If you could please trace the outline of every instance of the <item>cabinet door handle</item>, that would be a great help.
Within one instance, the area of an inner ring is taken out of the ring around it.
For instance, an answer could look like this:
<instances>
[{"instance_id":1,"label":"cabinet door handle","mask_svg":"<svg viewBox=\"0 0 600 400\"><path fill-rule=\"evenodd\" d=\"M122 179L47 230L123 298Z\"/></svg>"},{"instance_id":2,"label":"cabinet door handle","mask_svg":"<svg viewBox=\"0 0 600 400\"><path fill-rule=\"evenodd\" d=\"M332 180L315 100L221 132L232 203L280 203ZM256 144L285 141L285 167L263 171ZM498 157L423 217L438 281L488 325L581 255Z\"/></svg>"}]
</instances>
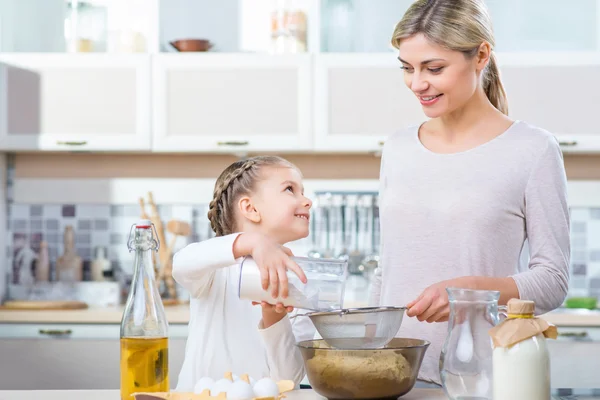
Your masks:
<instances>
[{"instance_id":1,"label":"cabinet door handle","mask_svg":"<svg viewBox=\"0 0 600 400\"><path fill-rule=\"evenodd\" d=\"M579 143L575 140L571 141L559 141L559 144L560 146L571 147L575 146Z\"/></svg>"},{"instance_id":2,"label":"cabinet door handle","mask_svg":"<svg viewBox=\"0 0 600 400\"><path fill-rule=\"evenodd\" d=\"M384 146L385 142L386 141L380 141L378 142L379 146Z\"/></svg>"},{"instance_id":3,"label":"cabinet door handle","mask_svg":"<svg viewBox=\"0 0 600 400\"><path fill-rule=\"evenodd\" d=\"M74 146L82 146L87 144L87 141L56 141L57 145Z\"/></svg>"},{"instance_id":4,"label":"cabinet door handle","mask_svg":"<svg viewBox=\"0 0 600 400\"><path fill-rule=\"evenodd\" d=\"M39 329L39 334L55 336L69 335L73 332L72 331L71 329L60 330L56 329Z\"/></svg>"},{"instance_id":5,"label":"cabinet door handle","mask_svg":"<svg viewBox=\"0 0 600 400\"><path fill-rule=\"evenodd\" d=\"M245 146L249 144L249 142L247 141L227 141L221 142L221 141L217 143L219 146Z\"/></svg>"},{"instance_id":6,"label":"cabinet door handle","mask_svg":"<svg viewBox=\"0 0 600 400\"><path fill-rule=\"evenodd\" d=\"M583 338L588 337L588 332L586 331L582 332L560 332L559 331L558 336L564 337L568 337Z\"/></svg>"}]
</instances>

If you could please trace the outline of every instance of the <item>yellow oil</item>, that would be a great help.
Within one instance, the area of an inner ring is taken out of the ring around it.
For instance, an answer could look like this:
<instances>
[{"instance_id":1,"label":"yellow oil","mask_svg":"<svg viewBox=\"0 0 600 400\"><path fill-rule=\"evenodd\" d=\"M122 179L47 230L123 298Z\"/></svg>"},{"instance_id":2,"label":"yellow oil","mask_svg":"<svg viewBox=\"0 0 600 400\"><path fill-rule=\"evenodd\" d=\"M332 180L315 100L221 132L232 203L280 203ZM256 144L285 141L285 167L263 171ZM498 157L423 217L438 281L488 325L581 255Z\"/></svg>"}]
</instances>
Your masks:
<instances>
[{"instance_id":1,"label":"yellow oil","mask_svg":"<svg viewBox=\"0 0 600 400\"><path fill-rule=\"evenodd\" d=\"M134 400L132 394L138 392L169 392L168 365L168 338L121 338L120 368L121 378L121 400Z\"/></svg>"}]
</instances>

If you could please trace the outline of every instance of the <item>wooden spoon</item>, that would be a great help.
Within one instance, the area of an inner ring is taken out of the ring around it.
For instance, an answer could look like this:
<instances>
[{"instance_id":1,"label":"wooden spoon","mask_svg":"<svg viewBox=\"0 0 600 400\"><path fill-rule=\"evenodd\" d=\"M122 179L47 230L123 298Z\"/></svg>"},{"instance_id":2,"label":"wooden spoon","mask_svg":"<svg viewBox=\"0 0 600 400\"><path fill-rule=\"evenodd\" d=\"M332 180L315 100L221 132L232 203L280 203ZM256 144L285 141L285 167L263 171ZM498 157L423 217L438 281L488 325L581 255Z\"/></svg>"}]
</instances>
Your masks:
<instances>
[{"instance_id":1,"label":"wooden spoon","mask_svg":"<svg viewBox=\"0 0 600 400\"><path fill-rule=\"evenodd\" d=\"M160 280L164 279L169 291L169 296L172 298L176 297L176 292L175 283L172 276L172 253L178 236L187 236L191 235L192 231L191 225L186 222L178 220L170 220L167 224L167 232L171 233L173 237L165 251L164 259L161 259L161 267Z\"/></svg>"}]
</instances>

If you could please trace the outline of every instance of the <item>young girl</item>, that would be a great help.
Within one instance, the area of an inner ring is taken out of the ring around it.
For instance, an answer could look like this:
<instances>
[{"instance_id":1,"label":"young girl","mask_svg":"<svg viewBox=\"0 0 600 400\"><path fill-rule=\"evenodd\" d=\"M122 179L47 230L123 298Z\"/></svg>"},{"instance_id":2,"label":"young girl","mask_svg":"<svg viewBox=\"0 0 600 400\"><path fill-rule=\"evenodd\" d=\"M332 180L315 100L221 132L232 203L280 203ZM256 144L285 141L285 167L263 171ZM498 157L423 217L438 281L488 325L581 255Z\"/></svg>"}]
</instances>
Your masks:
<instances>
[{"instance_id":1,"label":"young girl","mask_svg":"<svg viewBox=\"0 0 600 400\"><path fill-rule=\"evenodd\" d=\"M309 231L309 212L312 202L304 196L301 173L294 165L279 157L263 156L235 162L223 171L216 182L208 217L217 237L198 243L190 244L175 254L173 262L173 278L191 294L189 332L184 362L177 385L177 391L192 391L197 381L204 376L219 380L227 370L239 375L246 373L256 380L268 376L275 380L290 379L298 385L304 376L303 358L294 344L298 341L314 338L315 330L308 318L296 318L292 324L287 315L293 308L262 303L260 308L238 298L238 286L241 257L252 256L260 269L264 289L271 288L273 296L287 296L288 286L286 271L291 270L305 283L306 278L301 268L289 258L293 253L282 244L306 237Z\"/></svg>"}]
</instances>

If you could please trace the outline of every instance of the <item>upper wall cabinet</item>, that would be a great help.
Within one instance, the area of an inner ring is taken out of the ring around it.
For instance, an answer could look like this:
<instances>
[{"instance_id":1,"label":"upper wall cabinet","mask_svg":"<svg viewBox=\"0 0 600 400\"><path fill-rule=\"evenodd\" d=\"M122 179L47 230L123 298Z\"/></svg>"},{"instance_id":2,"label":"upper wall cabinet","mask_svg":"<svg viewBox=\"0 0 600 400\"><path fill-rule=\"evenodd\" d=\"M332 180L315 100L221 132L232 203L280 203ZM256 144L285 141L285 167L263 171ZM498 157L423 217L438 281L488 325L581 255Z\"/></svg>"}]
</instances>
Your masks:
<instances>
[{"instance_id":1,"label":"upper wall cabinet","mask_svg":"<svg viewBox=\"0 0 600 400\"><path fill-rule=\"evenodd\" d=\"M310 55L275 56L239 54L203 54L173 55L163 54L154 56L153 79L154 150L166 152L228 152L267 151L302 151L311 149L311 102Z\"/></svg>"},{"instance_id":2,"label":"upper wall cabinet","mask_svg":"<svg viewBox=\"0 0 600 400\"><path fill-rule=\"evenodd\" d=\"M380 150L387 136L405 127L423 122L426 118L417 99L406 86L403 79L403 74L395 55L391 53L375 53L367 57L350 54L342 54L318 55L315 60L315 141L316 149L320 151L363 152Z\"/></svg>"},{"instance_id":3,"label":"upper wall cabinet","mask_svg":"<svg viewBox=\"0 0 600 400\"><path fill-rule=\"evenodd\" d=\"M71 54L5 54L0 54L0 149L17 151L40 150L62 151L66 150L101 151L137 151L150 150L150 63L146 55L114 55L110 56Z\"/></svg>"},{"instance_id":4,"label":"upper wall cabinet","mask_svg":"<svg viewBox=\"0 0 600 400\"><path fill-rule=\"evenodd\" d=\"M509 114L512 118L525 121L543 128L554 134L558 139L564 152L600 152L600 127L597 114L600 103L600 92L595 89L600 88L600 54L573 54L539 53L534 55L514 54L499 54L499 61L502 79L508 96Z\"/></svg>"}]
</instances>

